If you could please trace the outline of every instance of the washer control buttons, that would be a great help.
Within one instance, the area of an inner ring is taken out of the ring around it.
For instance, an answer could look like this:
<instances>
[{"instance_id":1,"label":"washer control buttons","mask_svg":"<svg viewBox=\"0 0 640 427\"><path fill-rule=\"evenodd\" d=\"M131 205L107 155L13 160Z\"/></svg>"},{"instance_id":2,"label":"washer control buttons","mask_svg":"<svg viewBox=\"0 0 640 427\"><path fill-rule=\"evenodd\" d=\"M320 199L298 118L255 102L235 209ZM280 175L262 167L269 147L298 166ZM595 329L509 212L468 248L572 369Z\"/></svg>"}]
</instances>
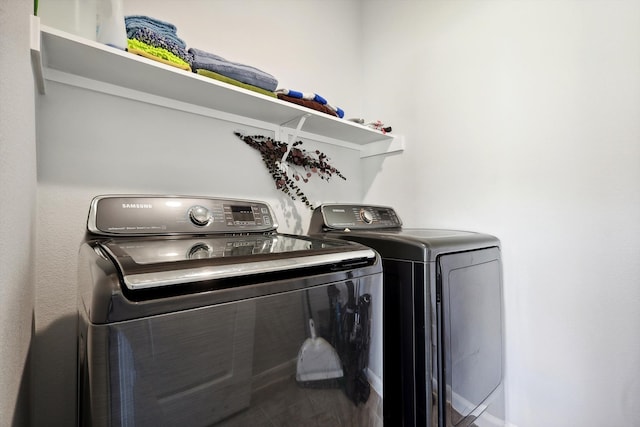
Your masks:
<instances>
[{"instance_id":1,"label":"washer control buttons","mask_svg":"<svg viewBox=\"0 0 640 427\"><path fill-rule=\"evenodd\" d=\"M194 225L199 226L205 226L209 224L212 219L212 215L210 211L206 208L199 205L197 205L190 208L188 212L189 218Z\"/></svg>"},{"instance_id":2,"label":"washer control buttons","mask_svg":"<svg viewBox=\"0 0 640 427\"><path fill-rule=\"evenodd\" d=\"M374 217L372 213L370 211L363 209L361 209L360 212L360 217L366 224L370 224L374 221Z\"/></svg>"}]
</instances>

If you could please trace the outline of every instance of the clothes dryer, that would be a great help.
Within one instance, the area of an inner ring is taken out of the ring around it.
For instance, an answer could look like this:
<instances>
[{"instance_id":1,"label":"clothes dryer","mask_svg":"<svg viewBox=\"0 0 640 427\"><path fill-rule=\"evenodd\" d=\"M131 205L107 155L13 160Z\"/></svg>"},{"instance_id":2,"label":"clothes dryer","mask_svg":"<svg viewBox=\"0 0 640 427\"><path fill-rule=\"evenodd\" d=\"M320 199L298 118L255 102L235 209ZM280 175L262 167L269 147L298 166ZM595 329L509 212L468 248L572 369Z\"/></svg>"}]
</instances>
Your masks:
<instances>
[{"instance_id":1,"label":"clothes dryer","mask_svg":"<svg viewBox=\"0 0 640 427\"><path fill-rule=\"evenodd\" d=\"M350 204L326 204L314 209L308 234L354 241L374 249L382 256L384 283L383 311L384 315L384 423L395 426L448 427L475 426L504 426L504 390L503 386L504 346L502 267L500 242L496 237L480 233L452 230L403 228L399 217L392 207Z\"/></svg>"}]
</instances>

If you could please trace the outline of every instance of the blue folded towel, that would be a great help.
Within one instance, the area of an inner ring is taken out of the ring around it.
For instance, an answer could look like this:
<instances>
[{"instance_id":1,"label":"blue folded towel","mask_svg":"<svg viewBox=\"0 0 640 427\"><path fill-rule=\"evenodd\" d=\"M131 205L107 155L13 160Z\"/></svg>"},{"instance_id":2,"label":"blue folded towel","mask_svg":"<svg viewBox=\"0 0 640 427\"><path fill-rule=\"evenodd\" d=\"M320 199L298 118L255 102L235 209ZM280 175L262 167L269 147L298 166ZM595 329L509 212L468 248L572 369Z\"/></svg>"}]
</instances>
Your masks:
<instances>
[{"instance_id":1,"label":"blue folded towel","mask_svg":"<svg viewBox=\"0 0 640 427\"><path fill-rule=\"evenodd\" d=\"M136 31L145 28L149 29L158 35L166 38L186 50L186 43L177 36L177 28L171 23L147 16L141 15L131 15L125 17L125 24L128 38L132 38Z\"/></svg>"},{"instance_id":2,"label":"blue folded towel","mask_svg":"<svg viewBox=\"0 0 640 427\"><path fill-rule=\"evenodd\" d=\"M251 66L229 61L217 55L201 50L195 48L191 48L187 51L193 56L192 69L195 71L201 69L211 71L247 84L251 85L273 92L277 87L278 82L275 77L263 71Z\"/></svg>"}]
</instances>

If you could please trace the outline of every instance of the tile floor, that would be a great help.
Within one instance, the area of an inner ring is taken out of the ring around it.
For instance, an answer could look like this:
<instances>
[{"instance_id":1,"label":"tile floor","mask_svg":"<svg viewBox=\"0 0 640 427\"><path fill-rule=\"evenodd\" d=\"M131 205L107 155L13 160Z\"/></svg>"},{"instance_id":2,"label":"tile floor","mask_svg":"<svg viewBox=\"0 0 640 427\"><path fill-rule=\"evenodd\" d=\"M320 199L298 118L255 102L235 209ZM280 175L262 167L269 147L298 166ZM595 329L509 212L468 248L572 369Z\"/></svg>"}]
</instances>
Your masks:
<instances>
[{"instance_id":1,"label":"tile floor","mask_svg":"<svg viewBox=\"0 0 640 427\"><path fill-rule=\"evenodd\" d=\"M372 388L369 398L366 402L357 406L348 398L342 389L313 389L301 387L296 383L294 375L262 388L253 394L251 400L251 406L247 409L214 425L218 427L355 427L379 427L383 426L382 413L382 401Z\"/></svg>"}]
</instances>

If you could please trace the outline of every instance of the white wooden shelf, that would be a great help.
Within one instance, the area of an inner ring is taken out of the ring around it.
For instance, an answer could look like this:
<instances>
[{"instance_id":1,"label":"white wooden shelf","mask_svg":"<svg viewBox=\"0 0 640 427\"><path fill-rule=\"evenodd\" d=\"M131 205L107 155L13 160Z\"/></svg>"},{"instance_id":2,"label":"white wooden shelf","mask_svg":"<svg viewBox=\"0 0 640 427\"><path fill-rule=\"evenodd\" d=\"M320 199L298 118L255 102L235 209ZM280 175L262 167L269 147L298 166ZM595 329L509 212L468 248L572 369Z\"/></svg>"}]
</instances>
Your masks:
<instances>
[{"instance_id":1,"label":"white wooden shelf","mask_svg":"<svg viewBox=\"0 0 640 427\"><path fill-rule=\"evenodd\" d=\"M363 157L404 150L403 139L358 124L225 83L120 50L46 26L40 26L38 17L32 17L32 62L37 87L41 94L46 94L46 81L50 80L191 112L252 125L268 124L279 133L278 137L294 135L306 136L360 150ZM302 119L304 126L296 130Z\"/></svg>"}]
</instances>

